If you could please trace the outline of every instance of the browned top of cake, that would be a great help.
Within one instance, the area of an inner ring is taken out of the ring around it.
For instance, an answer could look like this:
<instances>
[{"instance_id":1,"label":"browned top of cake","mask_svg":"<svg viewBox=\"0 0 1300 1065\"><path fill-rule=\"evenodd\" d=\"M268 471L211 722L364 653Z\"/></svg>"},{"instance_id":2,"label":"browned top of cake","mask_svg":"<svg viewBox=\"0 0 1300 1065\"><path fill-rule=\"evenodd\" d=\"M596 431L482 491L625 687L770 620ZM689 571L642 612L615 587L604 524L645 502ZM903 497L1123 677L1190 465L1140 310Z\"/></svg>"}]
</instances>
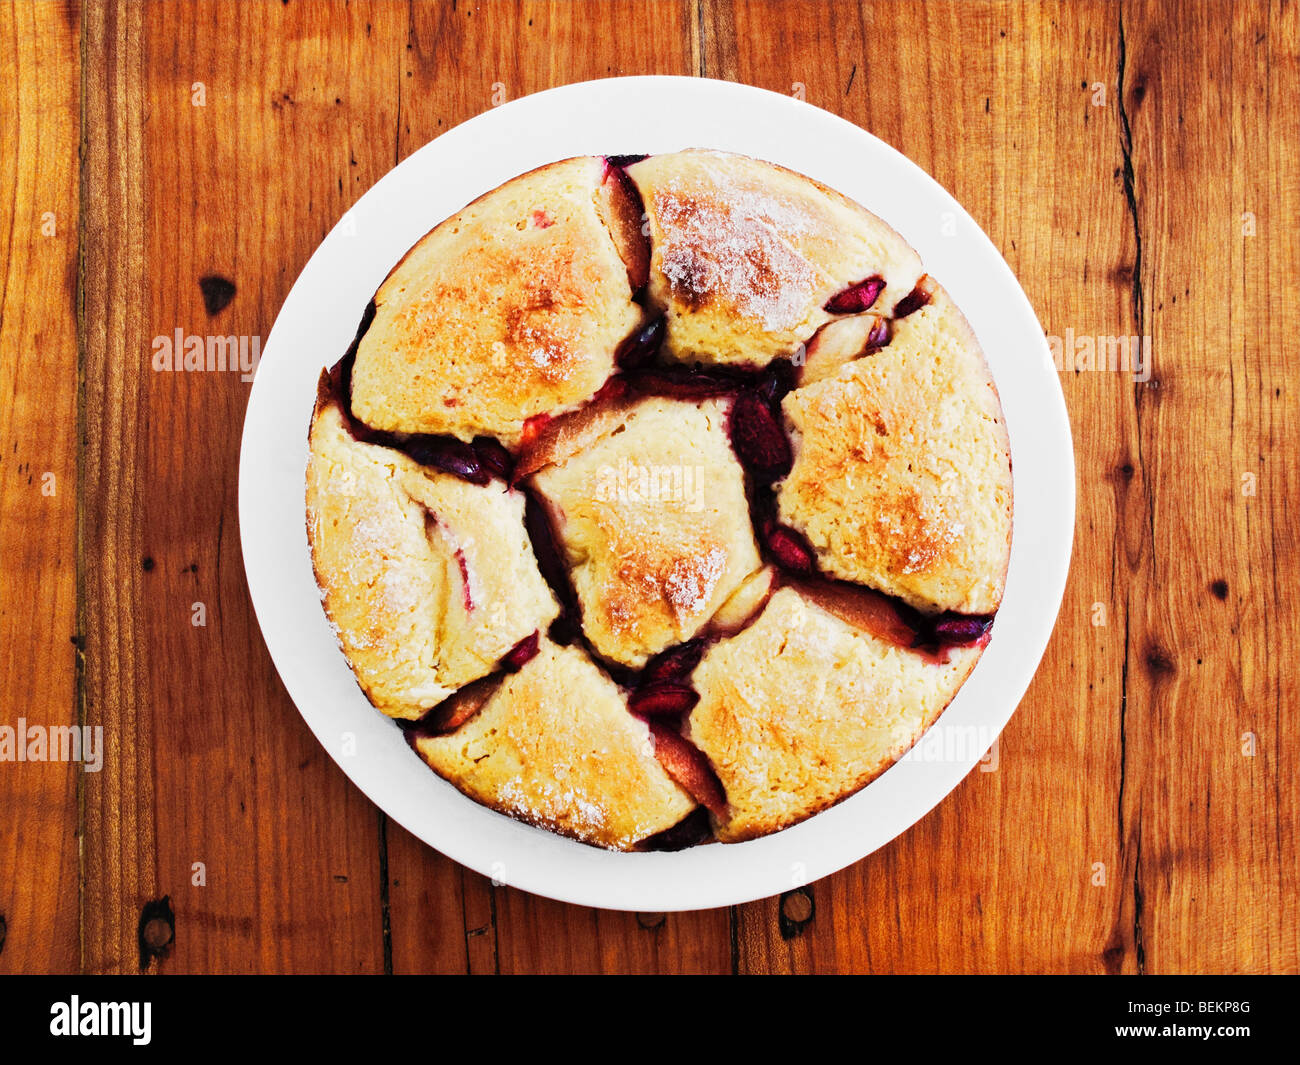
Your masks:
<instances>
[{"instance_id":1,"label":"browned top of cake","mask_svg":"<svg viewBox=\"0 0 1300 1065\"><path fill-rule=\"evenodd\" d=\"M352 412L375 429L455 435L465 440L484 433L513 444L529 417L570 407L589 399L613 372L615 348L641 320L642 309L632 302L632 284L644 272L635 250L645 246L626 231L634 209L622 180L597 157L582 157L545 166L502 185L436 227L410 251L377 292L373 322L359 344L352 376Z\"/></svg>"},{"instance_id":2,"label":"browned top of cake","mask_svg":"<svg viewBox=\"0 0 1300 1065\"><path fill-rule=\"evenodd\" d=\"M944 290L935 285L930 303L893 325L893 340L880 351L847 362L835 372L793 391L783 402L796 441L794 466L778 493L782 517L808 537L827 573L898 596L919 609L990 613L998 608L1007 565L1011 532L1012 487L1008 441L996 390L973 332Z\"/></svg>"},{"instance_id":3,"label":"browned top of cake","mask_svg":"<svg viewBox=\"0 0 1300 1065\"><path fill-rule=\"evenodd\" d=\"M911 289L921 272L916 254L892 229L854 202L805 176L746 156L703 150L692 150L649 157L627 169L643 196L652 244L649 293L668 313L667 353L676 358L723 363L762 364L774 357L791 354L832 316L823 307L836 293L870 275L880 274L885 283L878 304L889 307Z\"/></svg>"}]
</instances>

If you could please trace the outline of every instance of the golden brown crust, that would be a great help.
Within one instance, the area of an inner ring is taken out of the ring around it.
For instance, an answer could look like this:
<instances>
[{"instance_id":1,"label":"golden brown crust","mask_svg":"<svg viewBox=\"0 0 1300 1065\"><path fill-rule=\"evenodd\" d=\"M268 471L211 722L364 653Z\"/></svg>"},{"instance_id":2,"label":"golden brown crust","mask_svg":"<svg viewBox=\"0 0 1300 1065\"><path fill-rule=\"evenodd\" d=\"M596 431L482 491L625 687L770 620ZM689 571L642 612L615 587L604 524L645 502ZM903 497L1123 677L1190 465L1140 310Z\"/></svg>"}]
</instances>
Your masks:
<instances>
[{"instance_id":1,"label":"golden brown crust","mask_svg":"<svg viewBox=\"0 0 1300 1065\"><path fill-rule=\"evenodd\" d=\"M688 736L708 756L726 791L728 814L715 825L722 842L739 842L786 828L854 794L905 753L950 702L982 654L981 647L954 649L945 663L937 664L853 628L804 599L791 587L774 594L761 616L748 630L711 648L693 675L701 700L690 714Z\"/></svg>"},{"instance_id":2,"label":"golden brown crust","mask_svg":"<svg viewBox=\"0 0 1300 1065\"><path fill-rule=\"evenodd\" d=\"M996 390L973 332L945 292L937 287L930 304L894 324L893 341L880 351L848 363L786 397L783 406L796 442L794 467L777 492L782 518L809 538L826 573L900 597L919 609L991 614L999 605L1010 551L1012 499L1009 445Z\"/></svg>"},{"instance_id":3,"label":"golden brown crust","mask_svg":"<svg viewBox=\"0 0 1300 1065\"><path fill-rule=\"evenodd\" d=\"M748 515L742 471L730 448L726 431L726 400L694 402L648 397L626 409L616 427L565 462L547 466L532 481L551 507L555 526L569 562L587 636L600 654L625 665L639 667L653 654L693 637L760 563Z\"/></svg>"},{"instance_id":4,"label":"golden brown crust","mask_svg":"<svg viewBox=\"0 0 1300 1065\"><path fill-rule=\"evenodd\" d=\"M411 249L375 295L375 318L359 344L352 376L352 412L366 424L383 430L454 435L466 440L485 433L513 444L529 417L572 407L589 399L613 372L615 347L641 322L642 310L633 301L628 271L640 269L620 256L632 246L624 224L627 208L617 175L610 176L600 157L581 157L542 167L502 185L436 227ZM609 229L600 209L611 212ZM615 188L601 191L607 179Z\"/></svg>"},{"instance_id":5,"label":"golden brown crust","mask_svg":"<svg viewBox=\"0 0 1300 1065\"><path fill-rule=\"evenodd\" d=\"M418 738L414 744L419 755L438 773L471 798L498 811L589 844L627 851L643 840L680 822L696 804L666 773L655 756L648 726L630 713L618 688L577 648L561 647L544 640L537 656L502 684L475 716L452 735Z\"/></svg>"},{"instance_id":6,"label":"golden brown crust","mask_svg":"<svg viewBox=\"0 0 1300 1065\"><path fill-rule=\"evenodd\" d=\"M761 365L778 356L791 355L834 315L824 310L825 302L847 287L876 274L887 282L875 305L886 309L912 289L921 272L919 258L897 233L858 204L807 177L769 163L734 154L694 149L650 157L628 168L644 200L651 240L650 295L668 314L667 354L678 360Z\"/></svg>"},{"instance_id":7,"label":"golden brown crust","mask_svg":"<svg viewBox=\"0 0 1300 1065\"><path fill-rule=\"evenodd\" d=\"M398 451L353 440L333 396L323 389L311 430L306 499L309 542L323 605L361 687L375 706L390 716L415 719L463 685L488 674L515 644L555 618L560 608L540 574L524 529L524 499L498 481L480 487L422 467Z\"/></svg>"}]
</instances>

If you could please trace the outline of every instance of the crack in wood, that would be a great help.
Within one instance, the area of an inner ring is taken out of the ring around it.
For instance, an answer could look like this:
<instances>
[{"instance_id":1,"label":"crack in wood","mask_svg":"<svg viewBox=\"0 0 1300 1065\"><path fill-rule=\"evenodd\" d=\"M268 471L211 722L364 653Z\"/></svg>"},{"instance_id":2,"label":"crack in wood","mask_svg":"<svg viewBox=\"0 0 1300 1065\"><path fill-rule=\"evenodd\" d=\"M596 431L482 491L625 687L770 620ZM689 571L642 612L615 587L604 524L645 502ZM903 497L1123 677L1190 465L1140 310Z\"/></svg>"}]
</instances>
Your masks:
<instances>
[{"instance_id":1,"label":"crack in wood","mask_svg":"<svg viewBox=\"0 0 1300 1065\"><path fill-rule=\"evenodd\" d=\"M1117 15L1118 45L1117 104L1121 130L1122 174L1125 199L1132 224L1135 248L1131 280L1131 301L1139 343L1146 334L1144 293L1142 283L1142 238L1136 191L1132 130L1125 97L1125 82L1128 64L1127 40L1125 31L1123 5L1119 5ZM1131 602L1126 596L1125 618L1124 659L1121 682L1120 736L1121 758L1118 812L1120 848L1126 847L1123 805L1128 773L1126 739ZM1136 850L1133 885L1134 917L1134 947L1139 974L1145 969L1145 946L1142 939L1142 897L1140 879L1142 809L1139 805L1136 829ZM1142 445L1141 386L1135 384L1135 405L1137 465L1142 472L1142 489L1146 504L1151 552L1155 546L1153 503L1147 482ZM1145 93L1139 85L1134 91L1138 103ZM1152 553L1152 576L1155 577L1155 561Z\"/></svg>"}]
</instances>

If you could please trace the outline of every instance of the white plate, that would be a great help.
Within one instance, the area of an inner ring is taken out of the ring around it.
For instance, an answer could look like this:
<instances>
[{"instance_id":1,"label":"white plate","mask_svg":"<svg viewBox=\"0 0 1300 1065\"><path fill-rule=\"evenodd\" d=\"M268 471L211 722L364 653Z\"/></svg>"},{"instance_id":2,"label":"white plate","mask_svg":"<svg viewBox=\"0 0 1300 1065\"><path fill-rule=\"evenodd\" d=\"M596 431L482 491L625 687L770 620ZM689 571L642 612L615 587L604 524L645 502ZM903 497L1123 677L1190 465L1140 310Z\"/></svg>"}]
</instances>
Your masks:
<instances>
[{"instance_id":1,"label":"white plate","mask_svg":"<svg viewBox=\"0 0 1300 1065\"><path fill-rule=\"evenodd\" d=\"M239 503L243 552L253 604L275 665L306 722L354 783L392 818L445 855L502 883L560 900L592 906L653 912L721 906L764 897L816 880L859 860L905 831L945 797L979 760L1019 704L1045 648L1061 601L1071 549L1075 498L1072 446L1063 398L1043 333L1026 296L994 246L956 201L930 177L891 147L839 117L788 97L734 83L681 77L638 77L601 80L556 88L500 106L454 128L410 156L369 190L321 243L287 297L263 353L248 405L242 444ZM938 756L903 759L852 799L783 832L743 844L703 846L676 853L621 854L597 850L521 824L473 803L426 768L409 749L397 727L373 709L359 690L322 612L305 535L304 488L308 425L319 371L342 356L373 293L402 254L430 228L485 191L546 162L581 154L657 153L689 147L708 147L750 154L805 173L857 200L899 230L968 316L984 348L1001 394L1011 440L1016 508L1012 556L1004 599L989 648L959 695L918 749Z\"/></svg>"}]
</instances>

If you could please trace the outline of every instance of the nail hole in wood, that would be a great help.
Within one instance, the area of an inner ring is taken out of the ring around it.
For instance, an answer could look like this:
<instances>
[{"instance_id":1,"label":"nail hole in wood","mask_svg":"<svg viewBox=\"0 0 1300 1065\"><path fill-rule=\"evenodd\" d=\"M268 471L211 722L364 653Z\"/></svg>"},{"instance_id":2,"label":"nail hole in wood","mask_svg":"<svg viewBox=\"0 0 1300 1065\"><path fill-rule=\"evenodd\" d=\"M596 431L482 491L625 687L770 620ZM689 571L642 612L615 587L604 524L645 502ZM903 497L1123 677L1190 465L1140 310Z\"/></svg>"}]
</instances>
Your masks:
<instances>
[{"instance_id":1,"label":"nail hole in wood","mask_svg":"<svg viewBox=\"0 0 1300 1065\"><path fill-rule=\"evenodd\" d=\"M142 971L147 970L154 959L165 957L175 937L175 915L168 895L146 903L142 908L138 926L138 940L140 952L140 966Z\"/></svg>"},{"instance_id":2,"label":"nail hole in wood","mask_svg":"<svg viewBox=\"0 0 1300 1065\"><path fill-rule=\"evenodd\" d=\"M801 934L805 926L811 922L815 915L815 907L811 891L805 887L786 892L780 897L779 916L779 928L783 939L790 939Z\"/></svg>"}]
</instances>

